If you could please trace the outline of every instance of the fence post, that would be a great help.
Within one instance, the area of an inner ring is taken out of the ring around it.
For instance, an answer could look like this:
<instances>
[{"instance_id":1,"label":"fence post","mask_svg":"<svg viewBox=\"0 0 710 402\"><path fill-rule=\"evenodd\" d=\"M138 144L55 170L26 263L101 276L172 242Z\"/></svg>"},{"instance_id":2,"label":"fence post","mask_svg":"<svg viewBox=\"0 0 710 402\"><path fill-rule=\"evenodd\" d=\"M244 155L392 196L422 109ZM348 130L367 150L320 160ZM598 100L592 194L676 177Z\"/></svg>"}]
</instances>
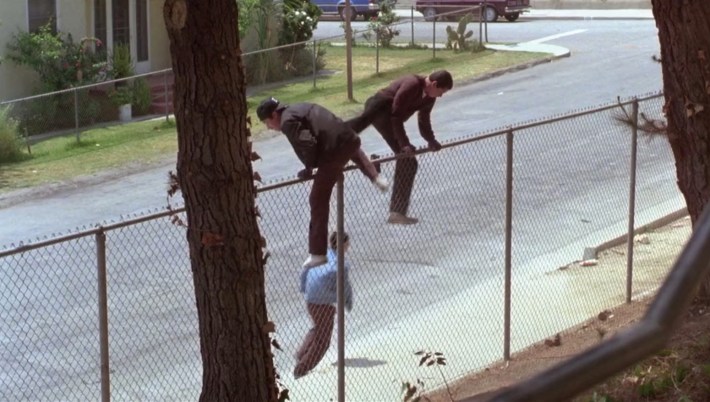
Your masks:
<instances>
[{"instance_id":1,"label":"fence post","mask_svg":"<svg viewBox=\"0 0 710 402\"><path fill-rule=\"evenodd\" d=\"M78 91L75 87L74 90L74 97L75 127L75 131L77 142L80 142L79 123L79 114L78 109L79 111L78 98Z\"/></svg>"},{"instance_id":2,"label":"fence post","mask_svg":"<svg viewBox=\"0 0 710 402\"><path fill-rule=\"evenodd\" d=\"M631 147L630 170L629 198L628 221L627 256L626 302L631 303L632 290L633 268L633 254L634 238L635 216L635 197L637 158L638 117L638 111L639 107L637 98L634 98L632 105L632 142Z\"/></svg>"},{"instance_id":3,"label":"fence post","mask_svg":"<svg viewBox=\"0 0 710 402\"><path fill-rule=\"evenodd\" d=\"M410 6L410 16L411 36L411 47L414 47L414 14L413 16L414 9L414 5Z\"/></svg>"},{"instance_id":4,"label":"fence post","mask_svg":"<svg viewBox=\"0 0 710 402\"><path fill-rule=\"evenodd\" d=\"M483 9L480 5L479 7L479 45L482 45L483 41Z\"/></svg>"},{"instance_id":5,"label":"fence post","mask_svg":"<svg viewBox=\"0 0 710 402\"><path fill-rule=\"evenodd\" d=\"M488 43L487 26L487 19L484 20L485 32L485 42ZM484 0L484 8L483 10L485 15L485 11L487 10L487 0Z\"/></svg>"},{"instance_id":6,"label":"fence post","mask_svg":"<svg viewBox=\"0 0 710 402\"><path fill-rule=\"evenodd\" d=\"M350 19L350 15L354 12L353 11L350 0L345 0L345 10L346 16L345 20L346 48L346 65L347 87L347 96L349 101L354 101L353 89L353 85L352 78L353 80L352 65L352 28Z\"/></svg>"},{"instance_id":7,"label":"fence post","mask_svg":"<svg viewBox=\"0 0 710 402\"><path fill-rule=\"evenodd\" d=\"M375 29L376 37L376 74L379 74L379 29Z\"/></svg>"},{"instance_id":8,"label":"fence post","mask_svg":"<svg viewBox=\"0 0 710 402\"><path fill-rule=\"evenodd\" d=\"M101 402L110 402L110 378L109 355L108 315L107 294L106 250L106 235L102 228L96 235L98 282L98 300L100 340L100 352Z\"/></svg>"},{"instance_id":9,"label":"fence post","mask_svg":"<svg viewBox=\"0 0 710 402\"><path fill-rule=\"evenodd\" d=\"M337 362L338 378L338 402L345 402L345 373L344 369L345 327L344 317L345 309L345 281L343 240L344 226L344 177L342 174L337 183L337 253L338 258L337 275L337 306L338 328L338 336L337 340L338 346L338 358Z\"/></svg>"},{"instance_id":10,"label":"fence post","mask_svg":"<svg viewBox=\"0 0 710 402\"><path fill-rule=\"evenodd\" d=\"M316 82L317 66L317 42L316 38L313 38L313 87L315 90L316 86Z\"/></svg>"},{"instance_id":11,"label":"fence post","mask_svg":"<svg viewBox=\"0 0 710 402\"><path fill-rule=\"evenodd\" d=\"M432 22L433 31L432 34L432 41L433 57L435 60L436 56L436 21L437 17L434 17L433 21Z\"/></svg>"},{"instance_id":12,"label":"fence post","mask_svg":"<svg viewBox=\"0 0 710 402\"><path fill-rule=\"evenodd\" d=\"M168 70L165 70L163 76L165 77L163 78L164 84L164 97L165 113L165 117L167 123L169 120L169 114L168 93Z\"/></svg>"},{"instance_id":13,"label":"fence post","mask_svg":"<svg viewBox=\"0 0 710 402\"><path fill-rule=\"evenodd\" d=\"M25 126L24 131L24 138L28 153L30 155L32 154L31 150L31 146L29 138L29 134L27 129Z\"/></svg>"},{"instance_id":14,"label":"fence post","mask_svg":"<svg viewBox=\"0 0 710 402\"><path fill-rule=\"evenodd\" d=\"M506 194L505 217L505 269L504 292L504 360L509 361L510 357L511 321L511 309L512 255L512 213L513 191L513 130L506 132L506 149L507 153L506 160Z\"/></svg>"}]
</instances>

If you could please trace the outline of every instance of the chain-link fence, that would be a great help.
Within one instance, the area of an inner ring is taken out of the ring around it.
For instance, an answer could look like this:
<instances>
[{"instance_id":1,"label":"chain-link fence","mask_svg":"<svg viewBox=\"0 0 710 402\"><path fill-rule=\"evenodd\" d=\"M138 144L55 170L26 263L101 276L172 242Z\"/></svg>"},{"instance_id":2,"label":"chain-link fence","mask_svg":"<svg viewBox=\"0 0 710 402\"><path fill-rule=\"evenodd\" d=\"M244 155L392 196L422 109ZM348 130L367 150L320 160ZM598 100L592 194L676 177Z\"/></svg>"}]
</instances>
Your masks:
<instances>
[{"instance_id":1,"label":"chain-link fence","mask_svg":"<svg viewBox=\"0 0 710 402\"><path fill-rule=\"evenodd\" d=\"M351 249L347 252L354 295L353 311L345 315L345 333L333 332L344 337L344 369L347 401L398 400L401 381L425 380L429 389L473 371L633 297L652 294L662 281L669 266L634 266L632 281L627 287L625 271L611 276L569 275L556 268L580 259L584 250L625 233L630 217L629 194L633 194L632 218L641 226L682 208L683 203L675 184L673 157L665 141L634 141L634 130L616 119L623 114L615 104L450 141L437 153L419 152L416 177L408 213L421 219L417 225L392 225L387 223L391 193L381 194L358 170L348 170L344 180L345 231L350 235ZM101 398L119 400L196 400L201 390L201 363L193 286L184 229L171 223L168 212L161 212L53 239L23 245L0 253L0 315L3 364L0 369L0 400L95 400ZM336 400L338 390L337 349L333 341L319 365L309 374L296 380L292 374L297 352L312 323L299 289L300 265L306 253L310 183L296 180L262 186L257 202L262 215L261 228L271 255L266 268L267 306L283 351L275 351L276 366L294 401ZM418 350L443 353L449 360L440 375L419 364ZM639 100L639 109L648 117L661 117L661 95L650 95ZM394 158L382 158L383 175L394 178ZM330 222L334 228L337 208L333 198ZM623 103L630 111L632 101Z\"/></svg>"}]
</instances>

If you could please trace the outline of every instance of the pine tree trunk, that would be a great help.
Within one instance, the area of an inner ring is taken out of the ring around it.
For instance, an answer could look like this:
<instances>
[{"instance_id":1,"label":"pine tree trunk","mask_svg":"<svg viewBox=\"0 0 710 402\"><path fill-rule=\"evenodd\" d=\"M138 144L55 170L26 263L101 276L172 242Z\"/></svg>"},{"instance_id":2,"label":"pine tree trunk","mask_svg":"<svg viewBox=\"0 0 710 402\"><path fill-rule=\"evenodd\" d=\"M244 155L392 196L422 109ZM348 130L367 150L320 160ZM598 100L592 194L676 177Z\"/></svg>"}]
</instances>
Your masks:
<instances>
[{"instance_id":1,"label":"pine tree trunk","mask_svg":"<svg viewBox=\"0 0 710 402\"><path fill-rule=\"evenodd\" d=\"M694 225L710 199L710 88L710 0L652 0L653 11L659 32L664 85L665 103L664 109L668 123L668 136L675 159L679 187L685 198L692 222ZM701 288L700 297L710 296L710 284L706 281Z\"/></svg>"},{"instance_id":2,"label":"pine tree trunk","mask_svg":"<svg viewBox=\"0 0 710 402\"><path fill-rule=\"evenodd\" d=\"M200 401L275 401L277 397L265 299L264 266L261 237L255 212L255 191L251 161L251 153L246 116L245 84L238 33L237 4L236 0L165 0L164 17L170 41L175 84L174 99L178 136L177 176L187 211L187 234L198 314L201 351L203 363L203 385Z\"/></svg>"}]
</instances>

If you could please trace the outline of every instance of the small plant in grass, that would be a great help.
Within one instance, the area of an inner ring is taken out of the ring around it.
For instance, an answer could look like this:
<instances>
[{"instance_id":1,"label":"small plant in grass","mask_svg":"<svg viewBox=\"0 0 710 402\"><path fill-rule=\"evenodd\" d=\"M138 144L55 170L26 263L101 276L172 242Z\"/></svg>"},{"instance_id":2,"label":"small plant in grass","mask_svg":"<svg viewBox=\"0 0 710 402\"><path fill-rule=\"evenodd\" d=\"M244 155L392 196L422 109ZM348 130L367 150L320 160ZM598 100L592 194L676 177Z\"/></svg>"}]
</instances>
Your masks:
<instances>
[{"instance_id":1,"label":"small plant in grass","mask_svg":"<svg viewBox=\"0 0 710 402\"><path fill-rule=\"evenodd\" d=\"M141 77L142 78L136 78L133 84L132 89L132 93L133 97L131 102L132 106L133 114L138 115L143 115L147 114L150 110L151 100L151 95L150 88L146 79Z\"/></svg>"},{"instance_id":2,"label":"small plant in grass","mask_svg":"<svg viewBox=\"0 0 710 402\"><path fill-rule=\"evenodd\" d=\"M373 34L381 47L390 47L392 39L400 33L395 24L399 21L399 17L393 11L393 0L385 0L380 2L380 10L377 16L372 18L368 25L369 30L363 34L366 40L370 41Z\"/></svg>"},{"instance_id":3,"label":"small plant in grass","mask_svg":"<svg viewBox=\"0 0 710 402\"><path fill-rule=\"evenodd\" d=\"M9 116L10 107L0 108L0 163L8 163L20 161L26 157L22 150L23 143L19 134L17 122Z\"/></svg>"},{"instance_id":4,"label":"small plant in grass","mask_svg":"<svg viewBox=\"0 0 710 402\"><path fill-rule=\"evenodd\" d=\"M115 44L111 58L111 77L115 79L127 78L135 74L134 67L129 46L124 44Z\"/></svg>"},{"instance_id":5,"label":"small plant in grass","mask_svg":"<svg viewBox=\"0 0 710 402\"><path fill-rule=\"evenodd\" d=\"M111 92L109 96L113 103L117 106L132 104L134 97L133 91L131 87L127 86L120 86Z\"/></svg>"},{"instance_id":6,"label":"small plant in grass","mask_svg":"<svg viewBox=\"0 0 710 402\"><path fill-rule=\"evenodd\" d=\"M466 40L474 35L472 30L466 31L468 23L472 22L473 16L469 13L462 17L459 22L456 31L450 26L446 26L447 38L446 48L456 51L461 51L467 49L469 45Z\"/></svg>"},{"instance_id":7,"label":"small plant in grass","mask_svg":"<svg viewBox=\"0 0 710 402\"><path fill-rule=\"evenodd\" d=\"M419 367L425 366L428 367L435 366L437 369L445 385L450 401L453 402L454 399L441 367L446 365L446 359L442 352L433 352L422 350L415 353L416 356L421 356L419 362ZM420 379L418 377L414 383L407 381L402 383L401 393L403 398L403 402L419 402L430 401L432 400L425 395L425 383Z\"/></svg>"}]
</instances>

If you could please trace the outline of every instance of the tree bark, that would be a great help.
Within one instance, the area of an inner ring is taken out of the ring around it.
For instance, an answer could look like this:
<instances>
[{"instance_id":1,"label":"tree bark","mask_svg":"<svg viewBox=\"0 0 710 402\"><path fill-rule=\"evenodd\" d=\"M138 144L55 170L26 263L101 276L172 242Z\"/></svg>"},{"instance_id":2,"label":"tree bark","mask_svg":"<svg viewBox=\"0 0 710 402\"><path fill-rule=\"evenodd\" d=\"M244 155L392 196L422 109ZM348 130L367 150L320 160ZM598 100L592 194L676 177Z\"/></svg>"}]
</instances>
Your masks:
<instances>
[{"instance_id":1,"label":"tree bark","mask_svg":"<svg viewBox=\"0 0 710 402\"><path fill-rule=\"evenodd\" d=\"M256 192L253 181L244 76L238 32L238 17L237 2L233 0L165 0L164 17L169 37L175 83L174 101L178 135L177 179L185 201L187 220L187 237L197 305L203 372L202 401L276 401L278 391L276 386L265 299L264 260L255 207Z\"/></svg>"},{"instance_id":2,"label":"tree bark","mask_svg":"<svg viewBox=\"0 0 710 402\"><path fill-rule=\"evenodd\" d=\"M676 162L678 185L685 198L691 220L694 225L710 199L710 101L710 0L652 0L652 5L660 40L665 102L664 110L668 124L668 137ZM701 288L701 297L710 295L710 284L706 281Z\"/></svg>"}]
</instances>

